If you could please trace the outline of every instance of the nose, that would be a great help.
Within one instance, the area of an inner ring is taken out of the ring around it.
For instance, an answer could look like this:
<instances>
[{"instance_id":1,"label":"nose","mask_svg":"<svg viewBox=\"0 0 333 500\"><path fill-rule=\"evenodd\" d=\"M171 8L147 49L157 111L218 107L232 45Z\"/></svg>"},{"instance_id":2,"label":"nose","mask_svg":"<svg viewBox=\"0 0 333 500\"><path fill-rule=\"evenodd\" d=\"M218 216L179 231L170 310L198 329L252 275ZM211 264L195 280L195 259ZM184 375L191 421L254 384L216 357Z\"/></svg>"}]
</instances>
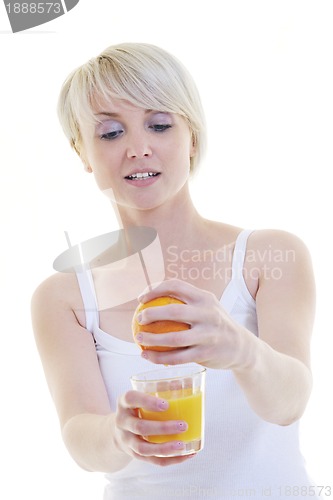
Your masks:
<instances>
[{"instance_id":1,"label":"nose","mask_svg":"<svg viewBox=\"0 0 333 500\"><path fill-rule=\"evenodd\" d=\"M152 150L150 145L148 136L144 133L138 133L132 135L128 137L127 152L127 156L130 160L130 158L143 158L148 157L152 155Z\"/></svg>"}]
</instances>

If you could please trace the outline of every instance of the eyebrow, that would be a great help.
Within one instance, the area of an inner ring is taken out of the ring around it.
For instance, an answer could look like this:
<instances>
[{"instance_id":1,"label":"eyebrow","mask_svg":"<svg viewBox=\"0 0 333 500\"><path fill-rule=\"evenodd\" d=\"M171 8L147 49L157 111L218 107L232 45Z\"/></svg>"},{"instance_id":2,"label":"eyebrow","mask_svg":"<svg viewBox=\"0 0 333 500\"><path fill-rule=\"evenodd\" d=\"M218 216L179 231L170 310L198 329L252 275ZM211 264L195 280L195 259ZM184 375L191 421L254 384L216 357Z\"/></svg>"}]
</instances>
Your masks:
<instances>
[{"instance_id":1,"label":"eyebrow","mask_svg":"<svg viewBox=\"0 0 333 500\"><path fill-rule=\"evenodd\" d=\"M94 113L94 116L104 116L116 118L122 115L120 113L104 111L101 111L97 113ZM160 113L164 113L166 112L150 109L146 109L144 114L148 114L152 112Z\"/></svg>"},{"instance_id":2,"label":"eyebrow","mask_svg":"<svg viewBox=\"0 0 333 500\"><path fill-rule=\"evenodd\" d=\"M102 111L103 112L94 113L94 116L102 116L115 117L119 117L119 113L110 112Z\"/></svg>"}]
</instances>

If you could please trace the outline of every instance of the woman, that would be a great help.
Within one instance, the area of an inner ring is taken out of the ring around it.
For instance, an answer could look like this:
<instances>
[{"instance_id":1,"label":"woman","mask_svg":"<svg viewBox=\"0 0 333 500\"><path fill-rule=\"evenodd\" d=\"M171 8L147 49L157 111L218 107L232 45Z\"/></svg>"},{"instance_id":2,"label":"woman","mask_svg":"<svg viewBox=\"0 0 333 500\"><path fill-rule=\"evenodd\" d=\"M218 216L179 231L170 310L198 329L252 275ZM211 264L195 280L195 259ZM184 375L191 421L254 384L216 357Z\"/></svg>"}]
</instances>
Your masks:
<instances>
[{"instance_id":1,"label":"woman","mask_svg":"<svg viewBox=\"0 0 333 500\"><path fill-rule=\"evenodd\" d=\"M105 258L76 273L57 273L45 281L35 292L32 303L34 331L50 389L59 415L64 441L74 460L86 470L106 472L109 483L105 491L105 499L204 497L226 498L241 496L281 498L293 495L298 487L302 495L314 497L317 492L308 477L298 445L298 422L304 411L311 391L310 338L314 315L314 283L309 254L303 243L292 234L274 230L249 231L203 218L196 210L190 197L189 180L199 161L204 145L204 119L196 88L184 67L173 57L159 48L146 44L121 44L110 48L73 72L64 83L59 101L60 122L72 146L79 155L87 172L92 172L101 191L110 197L125 232L133 227L149 227L157 231L164 266L163 279L157 286L147 288L138 299L144 303L157 296L172 295L186 303L147 308L142 313L140 343L148 347L141 353L132 340L131 323L137 300L129 293L125 300L117 301L118 294L128 287L133 266L107 266ZM204 449L194 456L171 456L185 445L181 442L156 444L147 442L142 435L176 433L186 428L186 422L155 422L138 419L137 407L163 411L168 403L129 389L129 376L162 365L195 362L207 367L206 436ZM188 323L192 328L183 332L155 335L149 332L149 323L161 319L172 319ZM157 352L148 348L157 345L175 347L170 352Z\"/></svg>"}]
</instances>

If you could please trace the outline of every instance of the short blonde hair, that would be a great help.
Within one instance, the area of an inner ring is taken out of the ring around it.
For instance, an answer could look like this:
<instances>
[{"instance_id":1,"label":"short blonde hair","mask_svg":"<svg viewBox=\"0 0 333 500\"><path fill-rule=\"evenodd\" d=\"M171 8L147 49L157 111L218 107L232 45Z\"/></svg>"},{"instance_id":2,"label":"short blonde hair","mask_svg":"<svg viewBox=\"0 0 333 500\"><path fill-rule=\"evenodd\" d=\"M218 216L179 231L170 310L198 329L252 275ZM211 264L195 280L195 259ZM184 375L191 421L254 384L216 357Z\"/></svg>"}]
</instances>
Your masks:
<instances>
[{"instance_id":1,"label":"short blonde hair","mask_svg":"<svg viewBox=\"0 0 333 500\"><path fill-rule=\"evenodd\" d=\"M88 120L96 122L93 112L93 100L115 98L124 99L139 107L178 114L184 117L192 134L192 138L195 149L195 154L191 160L191 173L196 168L203 153L205 145L205 120L199 95L195 84L190 74L179 60L164 50L153 45L141 43L123 43L109 47L98 56L90 60L72 72L65 81L62 87L58 103L58 115L63 129L71 145L80 156L82 152L82 136L80 130L80 124Z\"/></svg>"}]
</instances>

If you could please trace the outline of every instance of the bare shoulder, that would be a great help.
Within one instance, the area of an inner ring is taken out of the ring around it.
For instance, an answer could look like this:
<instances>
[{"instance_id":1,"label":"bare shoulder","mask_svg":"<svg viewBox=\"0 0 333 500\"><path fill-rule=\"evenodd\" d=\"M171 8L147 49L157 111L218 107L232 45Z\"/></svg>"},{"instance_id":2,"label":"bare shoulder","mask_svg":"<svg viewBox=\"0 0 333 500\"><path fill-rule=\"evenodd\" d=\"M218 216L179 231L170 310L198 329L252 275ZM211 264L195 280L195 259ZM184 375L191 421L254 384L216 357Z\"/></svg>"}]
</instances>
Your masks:
<instances>
[{"instance_id":1,"label":"bare shoulder","mask_svg":"<svg viewBox=\"0 0 333 500\"><path fill-rule=\"evenodd\" d=\"M287 231L272 229L264 229L253 231L248 238L245 266L246 272L246 282L251 294L255 298L260 287L265 289L272 288L294 286L295 282L308 282L312 288L314 284L312 265L310 253L303 240L296 235Z\"/></svg>"},{"instance_id":2,"label":"bare shoulder","mask_svg":"<svg viewBox=\"0 0 333 500\"><path fill-rule=\"evenodd\" d=\"M311 256L308 248L302 239L296 235L287 231L270 229L266 229L253 232L249 238L247 252L247 261L249 265L258 270L258 285L267 289L287 288L302 287L314 290L315 288Z\"/></svg>"},{"instance_id":3,"label":"bare shoulder","mask_svg":"<svg viewBox=\"0 0 333 500\"><path fill-rule=\"evenodd\" d=\"M38 286L34 292L32 299L34 302L38 302L43 301L47 302L50 300L59 300L65 302L72 297L73 293L77 293L78 289L76 277L74 273L55 273L47 278Z\"/></svg>"},{"instance_id":4,"label":"bare shoulder","mask_svg":"<svg viewBox=\"0 0 333 500\"><path fill-rule=\"evenodd\" d=\"M296 235L287 231L276 229L263 229L261 230L257 230L252 233L249 238L248 248L253 249L263 250L268 248L277 249L293 252L292 251L303 253L308 253L308 249L302 239Z\"/></svg>"},{"instance_id":5,"label":"bare shoulder","mask_svg":"<svg viewBox=\"0 0 333 500\"><path fill-rule=\"evenodd\" d=\"M255 231L249 236L247 251L247 259L252 262L258 267L274 269L275 266L278 274L278 269L303 266L302 269L311 268L311 256L308 248L302 239L298 236L292 233L286 231L274 229L265 229Z\"/></svg>"},{"instance_id":6,"label":"bare shoulder","mask_svg":"<svg viewBox=\"0 0 333 500\"><path fill-rule=\"evenodd\" d=\"M33 319L43 315L45 315L57 312L74 312L80 324L84 320L80 316L79 310L83 310L81 297L76 276L74 273L55 273L46 279L37 287L32 296L31 303Z\"/></svg>"}]
</instances>

